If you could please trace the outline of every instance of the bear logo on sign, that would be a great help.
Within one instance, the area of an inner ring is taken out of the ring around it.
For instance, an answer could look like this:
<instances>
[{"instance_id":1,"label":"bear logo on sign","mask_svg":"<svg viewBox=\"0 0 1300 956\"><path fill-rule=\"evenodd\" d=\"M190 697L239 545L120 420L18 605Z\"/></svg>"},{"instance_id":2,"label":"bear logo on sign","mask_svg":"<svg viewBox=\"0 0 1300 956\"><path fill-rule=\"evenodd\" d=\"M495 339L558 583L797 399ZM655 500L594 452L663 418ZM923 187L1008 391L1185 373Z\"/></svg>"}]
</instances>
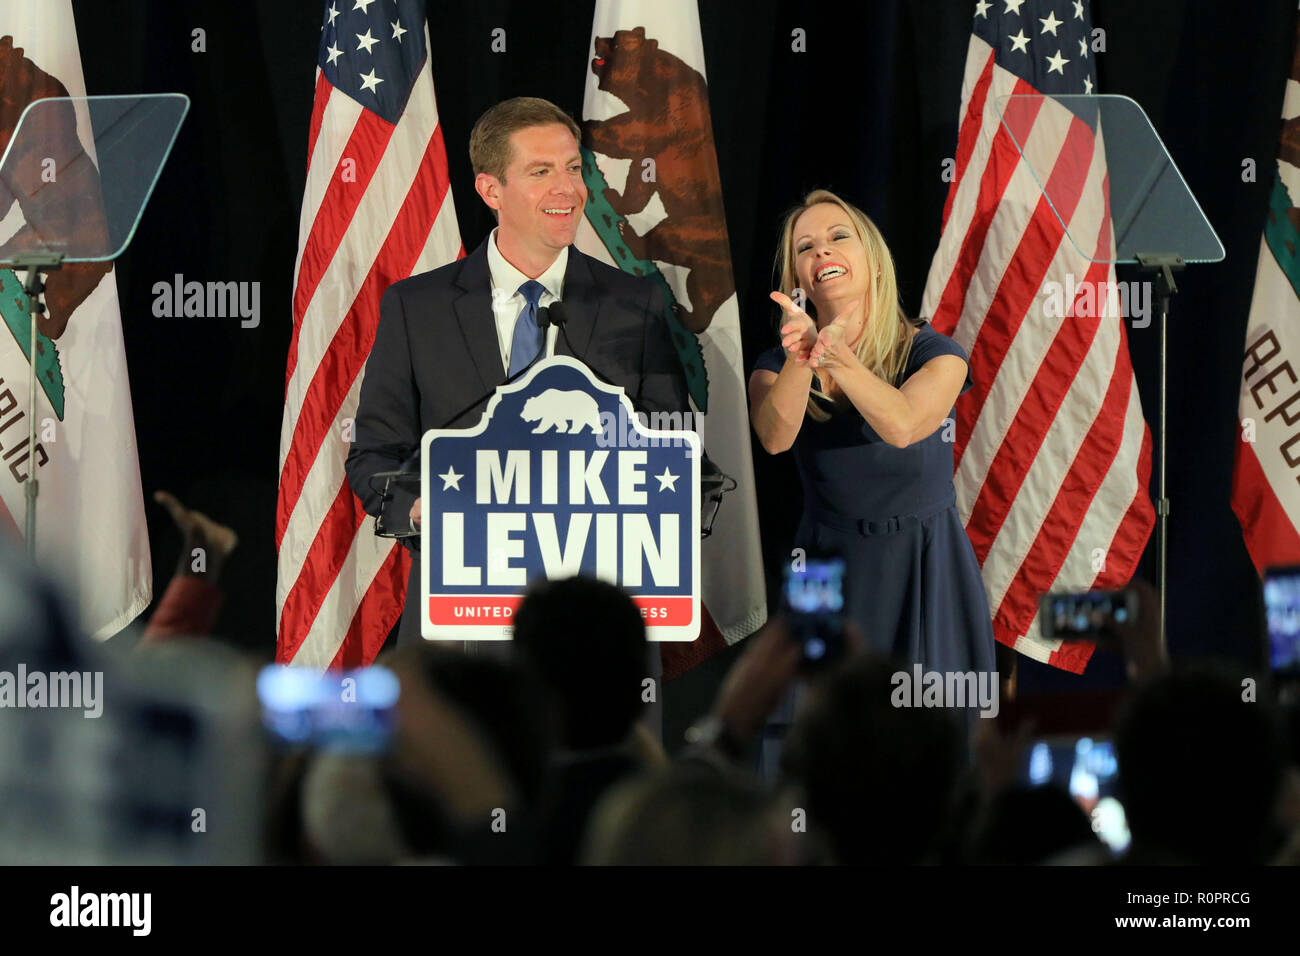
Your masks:
<instances>
[{"instance_id":1,"label":"bear logo on sign","mask_svg":"<svg viewBox=\"0 0 1300 956\"><path fill-rule=\"evenodd\" d=\"M589 425L595 435L602 433L599 411L596 401L587 393L580 391L564 391L557 389L548 389L526 400L520 417L527 422L539 422L532 432L539 435L553 428L560 433L577 433Z\"/></svg>"}]
</instances>

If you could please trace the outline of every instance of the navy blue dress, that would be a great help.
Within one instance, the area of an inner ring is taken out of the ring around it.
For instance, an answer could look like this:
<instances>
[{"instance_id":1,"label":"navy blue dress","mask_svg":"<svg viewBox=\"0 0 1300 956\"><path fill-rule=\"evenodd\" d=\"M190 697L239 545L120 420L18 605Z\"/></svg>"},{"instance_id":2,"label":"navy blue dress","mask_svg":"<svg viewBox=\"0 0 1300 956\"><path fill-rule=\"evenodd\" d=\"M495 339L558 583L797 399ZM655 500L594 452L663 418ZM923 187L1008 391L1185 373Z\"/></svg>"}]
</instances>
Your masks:
<instances>
[{"instance_id":1,"label":"navy blue dress","mask_svg":"<svg viewBox=\"0 0 1300 956\"><path fill-rule=\"evenodd\" d=\"M944 441L945 427L903 449L884 442L855 408L839 409L824 403L832 418L824 423L805 417L792 449L803 486L804 508L795 544L804 548L837 552L846 558L846 612L862 631L871 650L909 664L920 663L927 672L993 672L996 668L991 616L977 560L958 513L953 482L954 453L951 430ZM968 359L961 346L926 323L918 327L900 385L933 357L949 354ZM754 368L780 372L786 357L778 346L759 356ZM972 385L969 371L962 392Z\"/></svg>"}]
</instances>

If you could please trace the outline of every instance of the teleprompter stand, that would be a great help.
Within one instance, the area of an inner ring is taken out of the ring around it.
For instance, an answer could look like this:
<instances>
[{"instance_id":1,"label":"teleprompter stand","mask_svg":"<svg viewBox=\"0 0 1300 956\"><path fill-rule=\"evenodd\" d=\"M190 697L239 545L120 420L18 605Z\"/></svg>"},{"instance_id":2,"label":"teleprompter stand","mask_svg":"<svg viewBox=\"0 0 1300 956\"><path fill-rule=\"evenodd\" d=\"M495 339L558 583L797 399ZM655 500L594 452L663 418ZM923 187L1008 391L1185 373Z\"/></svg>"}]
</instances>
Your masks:
<instances>
[{"instance_id":1,"label":"teleprompter stand","mask_svg":"<svg viewBox=\"0 0 1300 956\"><path fill-rule=\"evenodd\" d=\"M1008 95L996 101L1004 129L1011 137L1068 239L1060 252L1076 256L1080 274L1092 263L1134 264L1153 276L1160 345L1157 428L1158 490L1156 504L1156 553L1160 643L1166 647L1167 535L1170 506L1166 485L1167 323L1171 298L1177 289L1173 273L1192 263L1219 262L1225 250L1142 108L1129 97L1110 95ZM1096 217L1088 217L1091 230L1075 219L1074 212L1093 197L1108 205L1112 226L1111 235L1098 238ZM1088 170L1090 182L1109 184L1095 187L1099 196L1080 198L1078 175L1053 175L1058 170ZM1079 122L1088 125L1092 136L1063 136ZM1101 175L1091 175L1098 160L1106 163ZM1027 136L1016 131L1033 128L1035 133Z\"/></svg>"},{"instance_id":2,"label":"teleprompter stand","mask_svg":"<svg viewBox=\"0 0 1300 956\"><path fill-rule=\"evenodd\" d=\"M116 260L130 242L190 104L188 98L180 93L130 96L59 97L34 100L26 106L0 160L0 216L16 202L24 224L0 246L0 267L26 273L22 286L30 319L28 343L28 476L24 486L25 508L24 534L29 558L36 560L38 481L36 477L36 437L39 336L38 317L44 312L42 275L69 265Z\"/></svg>"}]
</instances>

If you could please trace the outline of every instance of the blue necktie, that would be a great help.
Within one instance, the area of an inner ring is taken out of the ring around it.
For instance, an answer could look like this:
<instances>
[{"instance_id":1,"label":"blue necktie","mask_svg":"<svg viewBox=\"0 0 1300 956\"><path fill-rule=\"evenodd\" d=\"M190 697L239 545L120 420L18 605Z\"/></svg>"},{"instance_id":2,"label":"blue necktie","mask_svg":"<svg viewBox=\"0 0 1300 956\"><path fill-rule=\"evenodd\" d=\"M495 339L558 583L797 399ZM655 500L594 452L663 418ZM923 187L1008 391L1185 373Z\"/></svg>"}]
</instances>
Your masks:
<instances>
[{"instance_id":1,"label":"blue necktie","mask_svg":"<svg viewBox=\"0 0 1300 956\"><path fill-rule=\"evenodd\" d=\"M530 279L521 285L518 292L525 297L526 302L517 319L513 334L508 374L513 375L527 366L544 348L544 334L538 323L538 305L545 288L540 282Z\"/></svg>"}]
</instances>

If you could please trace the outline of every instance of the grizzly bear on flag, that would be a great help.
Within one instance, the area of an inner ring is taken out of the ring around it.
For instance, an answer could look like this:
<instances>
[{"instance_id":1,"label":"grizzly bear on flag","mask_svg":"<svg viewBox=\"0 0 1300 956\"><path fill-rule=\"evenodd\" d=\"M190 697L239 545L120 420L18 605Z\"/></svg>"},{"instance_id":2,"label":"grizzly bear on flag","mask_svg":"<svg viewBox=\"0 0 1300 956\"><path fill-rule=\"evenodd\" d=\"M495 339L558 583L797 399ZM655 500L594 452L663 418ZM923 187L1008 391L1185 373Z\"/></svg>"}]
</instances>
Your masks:
<instances>
[{"instance_id":1,"label":"grizzly bear on flag","mask_svg":"<svg viewBox=\"0 0 1300 956\"><path fill-rule=\"evenodd\" d=\"M641 212L657 190L667 216L642 237L620 224L621 237L636 258L670 263L691 269L686 288L691 308L678 304L678 314L687 329L697 334L706 330L719 306L733 294L730 254L718 177L700 172L717 168L705 77L679 58L659 48L657 39L647 40L643 26L595 39L592 67L600 89L614 95L629 107L628 111L606 120L586 122L587 144L599 154L633 161L622 195L608 189L605 195L612 208L623 217ZM642 164L646 158L654 160L653 176L645 175Z\"/></svg>"}]
</instances>

